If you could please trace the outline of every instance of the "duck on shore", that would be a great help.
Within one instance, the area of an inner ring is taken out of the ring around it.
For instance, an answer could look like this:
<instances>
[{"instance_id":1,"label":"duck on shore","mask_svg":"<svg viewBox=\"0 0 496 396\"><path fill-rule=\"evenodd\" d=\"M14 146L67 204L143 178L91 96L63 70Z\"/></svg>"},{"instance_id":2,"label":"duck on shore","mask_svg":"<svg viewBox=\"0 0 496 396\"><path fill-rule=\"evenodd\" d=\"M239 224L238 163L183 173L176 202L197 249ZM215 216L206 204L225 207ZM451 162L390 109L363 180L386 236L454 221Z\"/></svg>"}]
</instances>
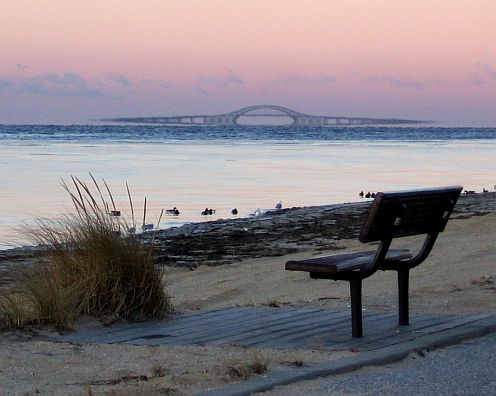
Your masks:
<instances>
[{"instance_id":1,"label":"duck on shore","mask_svg":"<svg viewBox=\"0 0 496 396\"><path fill-rule=\"evenodd\" d=\"M201 215L211 215L215 213L217 211L214 209L204 208L206 209L201 212Z\"/></svg>"},{"instance_id":2,"label":"duck on shore","mask_svg":"<svg viewBox=\"0 0 496 396\"><path fill-rule=\"evenodd\" d=\"M238 213L238 212L237 208L235 208L231 210L231 214L233 215L237 215Z\"/></svg>"}]
</instances>

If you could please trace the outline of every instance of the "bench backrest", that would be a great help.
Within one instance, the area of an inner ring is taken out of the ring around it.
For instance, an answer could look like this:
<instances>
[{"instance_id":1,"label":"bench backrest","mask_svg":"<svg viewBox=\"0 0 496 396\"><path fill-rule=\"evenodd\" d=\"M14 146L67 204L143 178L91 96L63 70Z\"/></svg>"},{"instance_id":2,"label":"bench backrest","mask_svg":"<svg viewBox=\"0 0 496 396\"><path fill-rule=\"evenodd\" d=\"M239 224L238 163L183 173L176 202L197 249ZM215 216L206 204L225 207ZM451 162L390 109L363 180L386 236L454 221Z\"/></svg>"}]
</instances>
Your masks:
<instances>
[{"instance_id":1,"label":"bench backrest","mask_svg":"<svg viewBox=\"0 0 496 396\"><path fill-rule=\"evenodd\" d=\"M446 187L399 192L377 193L370 209L368 217L359 235L359 241L364 242L378 241L393 238L442 232L462 190L461 186Z\"/></svg>"}]
</instances>

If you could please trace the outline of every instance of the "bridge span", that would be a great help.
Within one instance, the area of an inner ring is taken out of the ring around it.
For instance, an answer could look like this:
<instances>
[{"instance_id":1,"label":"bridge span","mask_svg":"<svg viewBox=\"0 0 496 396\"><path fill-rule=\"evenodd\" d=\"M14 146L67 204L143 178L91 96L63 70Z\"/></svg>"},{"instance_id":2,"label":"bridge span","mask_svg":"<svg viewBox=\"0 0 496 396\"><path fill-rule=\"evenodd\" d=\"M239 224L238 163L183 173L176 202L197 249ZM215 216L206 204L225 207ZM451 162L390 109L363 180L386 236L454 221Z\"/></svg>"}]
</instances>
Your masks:
<instances>
[{"instance_id":1,"label":"bridge span","mask_svg":"<svg viewBox=\"0 0 496 396\"><path fill-rule=\"evenodd\" d=\"M274 105L257 105L246 107L229 113L216 115L195 115L173 116L149 117L118 118L106 119L102 121L133 123L148 123L170 125L202 125L231 126L240 125L238 121L241 117L289 117L292 121L291 125L300 126L325 126L348 125L380 125L403 124L418 124L426 121L399 119L387 119L347 117L339 116L319 116L302 113L282 106Z\"/></svg>"}]
</instances>

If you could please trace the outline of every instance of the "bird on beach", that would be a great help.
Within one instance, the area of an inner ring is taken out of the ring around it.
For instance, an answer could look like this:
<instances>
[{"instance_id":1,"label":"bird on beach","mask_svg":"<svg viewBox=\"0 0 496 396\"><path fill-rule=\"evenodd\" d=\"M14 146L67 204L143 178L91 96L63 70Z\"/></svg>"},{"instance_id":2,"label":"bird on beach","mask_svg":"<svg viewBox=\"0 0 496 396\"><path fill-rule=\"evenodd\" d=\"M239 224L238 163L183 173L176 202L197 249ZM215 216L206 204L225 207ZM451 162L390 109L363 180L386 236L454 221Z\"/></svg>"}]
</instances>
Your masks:
<instances>
[{"instance_id":1,"label":"bird on beach","mask_svg":"<svg viewBox=\"0 0 496 396\"><path fill-rule=\"evenodd\" d=\"M276 209L282 209L282 203L280 200L275 206Z\"/></svg>"},{"instance_id":2,"label":"bird on beach","mask_svg":"<svg viewBox=\"0 0 496 396\"><path fill-rule=\"evenodd\" d=\"M209 214L209 210L208 208L204 208L206 209L202 211L201 214L202 215L207 215Z\"/></svg>"},{"instance_id":3,"label":"bird on beach","mask_svg":"<svg viewBox=\"0 0 496 396\"><path fill-rule=\"evenodd\" d=\"M371 194L372 193L368 192L365 194L365 198L371 198Z\"/></svg>"},{"instance_id":4,"label":"bird on beach","mask_svg":"<svg viewBox=\"0 0 496 396\"><path fill-rule=\"evenodd\" d=\"M485 193L490 192L486 189L484 187L482 192Z\"/></svg>"},{"instance_id":5,"label":"bird on beach","mask_svg":"<svg viewBox=\"0 0 496 396\"><path fill-rule=\"evenodd\" d=\"M235 208L231 210L231 214L233 215L237 215L238 213L238 212L237 208Z\"/></svg>"},{"instance_id":6,"label":"bird on beach","mask_svg":"<svg viewBox=\"0 0 496 396\"><path fill-rule=\"evenodd\" d=\"M359 196L363 198L364 197L364 193L362 190L359 194Z\"/></svg>"},{"instance_id":7,"label":"bird on beach","mask_svg":"<svg viewBox=\"0 0 496 396\"><path fill-rule=\"evenodd\" d=\"M376 196L376 194L372 192L370 195L371 198L375 198Z\"/></svg>"},{"instance_id":8,"label":"bird on beach","mask_svg":"<svg viewBox=\"0 0 496 396\"><path fill-rule=\"evenodd\" d=\"M180 214L179 210L175 207L172 209L168 209L164 212L166 212L166 214L174 215L178 215Z\"/></svg>"},{"instance_id":9,"label":"bird on beach","mask_svg":"<svg viewBox=\"0 0 496 396\"><path fill-rule=\"evenodd\" d=\"M252 213L249 215L252 216L257 217L262 215L262 210L259 208L257 209Z\"/></svg>"}]
</instances>

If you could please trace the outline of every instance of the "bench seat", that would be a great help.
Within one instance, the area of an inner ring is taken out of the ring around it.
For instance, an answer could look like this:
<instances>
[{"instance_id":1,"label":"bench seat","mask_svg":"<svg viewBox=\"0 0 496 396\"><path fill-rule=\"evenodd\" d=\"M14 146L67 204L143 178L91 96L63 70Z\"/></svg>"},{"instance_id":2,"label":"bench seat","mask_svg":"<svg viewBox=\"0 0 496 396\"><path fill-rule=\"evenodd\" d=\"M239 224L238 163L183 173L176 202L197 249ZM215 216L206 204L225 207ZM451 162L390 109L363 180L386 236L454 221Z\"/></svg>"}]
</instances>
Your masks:
<instances>
[{"instance_id":1,"label":"bench seat","mask_svg":"<svg viewBox=\"0 0 496 396\"><path fill-rule=\"evenodd\" d=\"M409 325L409 271L419 265L428 257L440 232L444 230L462 189L461 185L444 187L388 193L378 192L370 207L368 216L358 236L359 241L363 243L379 242L376 251L353 252L321 257L314 257L302 260L291 260L286 263L285 270L302 271L308 272L311 278L349 281L350 289L352 332L352 337L362 337L362 281L372 275L378 270L391 270L397 272L398 284L398 298L399 326ZM408 249L390 249L393 239L413 236L426 235L420 250L413 255Z\"/></svg>"},{"instance_id":2,"label":"bench seat","mask_svg":"<svg viewBox=\"0 0 496 396\"><path fill-rule=\"evenodd\" d=\"M312 278L327 278L327 275L334 275L342 272L363 269L372 263L377 251L362 251L360 252L352 252L329 256L316 257L302 260L292 260L287 262L285 266L286 270L310 272ZM394 250L388 250L384 264L391 264L394 262L412 258L411 250L405 249L398 249Z\"/></svg>"}]
</instances>

